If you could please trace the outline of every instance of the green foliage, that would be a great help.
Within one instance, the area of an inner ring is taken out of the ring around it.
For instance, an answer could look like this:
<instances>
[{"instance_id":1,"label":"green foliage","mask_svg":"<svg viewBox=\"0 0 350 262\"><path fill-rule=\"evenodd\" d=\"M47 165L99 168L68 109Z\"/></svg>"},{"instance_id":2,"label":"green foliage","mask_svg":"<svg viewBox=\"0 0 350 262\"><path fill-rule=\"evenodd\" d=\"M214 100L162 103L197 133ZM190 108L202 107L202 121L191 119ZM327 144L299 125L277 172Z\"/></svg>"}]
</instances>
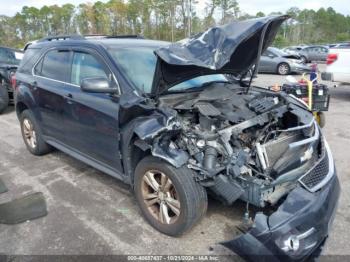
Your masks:
<instances>
[{"instance_id":1,"label":"green foliage","mask_svg":"<svg viewBox=\"0 0 350 262\"><path fill-rule=\"evenodd\" d=\"M22 47L26 42L38 39L48 35L69 34L104 34L108 35L135 34L143 35L148 38L175 41L205 30L212 26L229 22L236 19L242 20L257 17L264 17L265 13L259 12L253 16L243 12L248 10L240 10L237 0L207 0L204 13L199 16L196 12L196 7L201 0L110 0L106 2L98 1L94 3L88 2L76 6L71 4L46 6L39 8L24 6L21 11L17 13L12 17L0 16L0 44L15 47ZM319 43L331 43L341 41L350 41L350 17L338 13L332 8L321 8L317 11L292 7L286 12L291 18L283 24L275 39L274 45L281 47L288 45ZM272 14L282 14L278 12Z\"/></svg>"}]
</instances>

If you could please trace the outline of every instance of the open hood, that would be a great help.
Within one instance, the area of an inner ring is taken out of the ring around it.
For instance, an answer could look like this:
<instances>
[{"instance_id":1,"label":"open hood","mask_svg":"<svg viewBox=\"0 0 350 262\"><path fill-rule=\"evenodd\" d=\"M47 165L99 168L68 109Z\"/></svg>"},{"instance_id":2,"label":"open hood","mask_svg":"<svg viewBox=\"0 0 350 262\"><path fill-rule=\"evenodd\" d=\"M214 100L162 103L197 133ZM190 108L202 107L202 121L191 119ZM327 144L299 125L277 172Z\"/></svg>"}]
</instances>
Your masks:
<instances>
[{"instance_id":1,"label":"open hood","mask_svg":"<svg viewBox=\"0 0 350 262\"><path fill-rule=\"evenodd\" d=\"M239 75L246 72L259 58L259 47L262 40L261 53L272 43L282 22L290 17L285 16L272 16L241 21L237 21L221 26L211 28L204 32L191 37L161 48L155 51L157 58L157 64L154 77L152 89L154 94L159 94L177 84L195 77L203 75L223 73Z\"/></svg>"}]
</instances>

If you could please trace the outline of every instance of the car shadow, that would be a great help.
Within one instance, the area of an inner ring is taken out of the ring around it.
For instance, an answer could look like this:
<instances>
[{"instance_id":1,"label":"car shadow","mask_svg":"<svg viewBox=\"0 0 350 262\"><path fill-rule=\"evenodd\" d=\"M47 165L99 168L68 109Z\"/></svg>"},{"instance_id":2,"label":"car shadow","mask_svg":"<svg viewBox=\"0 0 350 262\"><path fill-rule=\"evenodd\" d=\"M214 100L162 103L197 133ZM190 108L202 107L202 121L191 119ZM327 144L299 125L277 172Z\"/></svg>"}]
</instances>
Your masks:
<instances>
[{"instance_id":1,"label":"car shadow","mask_svg":"<svg viewBox=\"0 0 350 262\"><path fill-rule=\"evenodd\" d=\"M11 113L15 111L15 107L13 105L9 105L1 114L2 115L6 115Z\"/></svg>"},{"instance_id":2,"label":"car shadow","mask_svg":"<svg viewBox=\"0 0 350 262\"><path fill-rule=\"evenodd\" d=\"M84 163L79 161L60 151L56 150L51 153L58 158L59 158L63 165L67 165L71 168L74 173L79 174L84 174L84 176L88 176L94 180L95 180L107 187L111 188L113 191L120 192L128 197L131 197L135 200L133 192L130 186L124 183L120 180L102 172ZM244 212L246 211L246 203L242 201L238 200L232 205L225 205L220 201L208 194L208 208L206 216L209 220L212 216L219 216L223 217L228 220L243 221ZM249 211L252 211L251 215L255 214L255 209L251 206ZM233 231L228 231L227 235L232 237ZM136 202L134 200L135 206Z\"/></svg>"},{"instance_id":3,"label":"car shadow","mask_svg":"<svg viewBox=\"0 0 350 262\"><path fill-rule=\"evenodd\" d=\"M332 88L330 88L330 91L331 99L335 99L345 101L350 101L350 85L340 85L340 86Z\"/></svg>"}]
</instances>

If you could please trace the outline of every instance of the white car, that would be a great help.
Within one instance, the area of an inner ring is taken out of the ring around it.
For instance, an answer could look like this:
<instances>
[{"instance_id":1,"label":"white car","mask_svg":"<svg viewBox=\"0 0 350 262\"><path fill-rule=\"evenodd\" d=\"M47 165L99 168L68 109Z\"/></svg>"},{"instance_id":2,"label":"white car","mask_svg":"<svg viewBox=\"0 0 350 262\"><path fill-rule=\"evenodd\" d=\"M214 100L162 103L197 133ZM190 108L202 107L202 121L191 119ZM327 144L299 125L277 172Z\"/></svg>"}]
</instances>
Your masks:
<instances>
[{"instance_id":1,"label":"white car","mask_svg":"<svg viewBox=\"0 0 350 262\"><path fill-rule=\"evenodd\" d=\"M321 76L323 80L338 82L345 83L350 83L350 47L345 46L341 46L337 47L336 45L336 47L329 49L328 55L327 58L327 65L326 72L323 72Z\"/></svg>"}]
</instances>

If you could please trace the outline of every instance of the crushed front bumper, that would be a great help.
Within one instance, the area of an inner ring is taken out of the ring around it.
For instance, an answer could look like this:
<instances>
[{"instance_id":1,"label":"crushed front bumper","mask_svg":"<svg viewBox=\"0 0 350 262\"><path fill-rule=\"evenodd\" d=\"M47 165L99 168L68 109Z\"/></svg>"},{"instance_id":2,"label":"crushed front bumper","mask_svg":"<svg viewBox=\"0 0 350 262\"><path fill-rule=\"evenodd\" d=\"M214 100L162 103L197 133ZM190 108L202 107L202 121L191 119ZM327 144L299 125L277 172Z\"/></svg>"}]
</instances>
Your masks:
<instances>
[{"instance_id":1,"label":"crushed front bumper","mask_svg":"<svg viewBox=\"0 0 350 262\"><path fill-rule=\"evenodd\" d=\"M291 67L291 72L298 73L303 73L307 72L306 73L311 71L311 68L309 66L302 64L292 64Z\"/></svg>"},{"instance_id":2,"label":"crushed front bumper","mask_svg":"<svg viewBox=\"0 0 350 262\"><path fill-rule=\"evenodd\" d=\"M291 191L285 200L274 213L269 216L260 213L256 214L254 226L246 233L230 241L224 242L222 244L236 253L249 261L298 261L319 255L328 236L331 225L334 219L338 200L340 193L340 185L335 173L331 180L320 190L314 193L310 192L302 187L301 185Z\"/></svg>"}]
</instances>

